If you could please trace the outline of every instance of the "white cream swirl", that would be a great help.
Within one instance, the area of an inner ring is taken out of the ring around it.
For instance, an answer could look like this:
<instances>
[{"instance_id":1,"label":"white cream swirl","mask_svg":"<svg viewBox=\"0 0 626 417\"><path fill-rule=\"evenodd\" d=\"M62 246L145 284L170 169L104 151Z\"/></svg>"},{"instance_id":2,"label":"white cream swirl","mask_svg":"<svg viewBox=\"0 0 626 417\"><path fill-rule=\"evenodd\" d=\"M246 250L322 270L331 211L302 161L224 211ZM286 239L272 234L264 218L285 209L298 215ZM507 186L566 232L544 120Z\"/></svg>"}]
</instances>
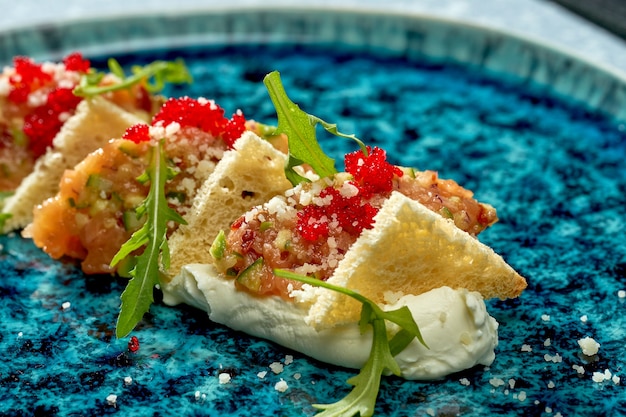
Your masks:
<instances>
[{"instance_id":1,"label":"white cream swirl","mask_svg":"<svg viewBox=\"0 0 626 417\"><path fill-rule=\"evenodd\" d=\"M255 297L236 289L232 281L222 278L211 265L194 264L185 266L180 274L169 283L163 286L164 302L169 305L184 303L206 311L211 320L254 336L267 339L321 361L338 366L360 369L367 359L371 345L371 331L361 335L356 323L319 331L305 324L306 309L277 297ZM411 311L429 348L424 347L416 340L395 357L405 379L426 380L437 379L479 364L490 365L495 357L494 350L498 343L497 332L498 322L488 314L483 300L479 293L441 287L420 295L405 295L385 309L394 309L406 305Z\"/></svg>"}]
</instances>

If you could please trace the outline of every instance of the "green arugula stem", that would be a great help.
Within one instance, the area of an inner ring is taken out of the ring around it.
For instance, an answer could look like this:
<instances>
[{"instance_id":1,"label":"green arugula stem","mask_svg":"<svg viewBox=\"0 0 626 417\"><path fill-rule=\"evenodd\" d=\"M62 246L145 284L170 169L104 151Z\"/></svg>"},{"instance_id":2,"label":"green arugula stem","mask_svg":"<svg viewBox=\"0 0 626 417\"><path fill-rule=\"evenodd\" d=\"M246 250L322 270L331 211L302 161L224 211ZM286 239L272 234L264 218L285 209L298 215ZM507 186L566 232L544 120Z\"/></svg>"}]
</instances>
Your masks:
<instances>
[{"instance_id":1,"label":"green arugula stem","mask_svg":"<svg viewBox=\"0 0 626 417\"><path fill-rule=\"evenodd\" d=\"M82 78L80 83L73 91L75 95L83 97L91 97L114 91L126 89L146 79L146 88L149 92L154 93L162 90L166 83L190 83L192 79L182 59L174 61L155 61L143 67L137 66L132 68L133 75L126 76L121 66L115 59L111 58L108 62L109 70L120 79L120 82L107 85L99 85L105 74L98 72L91 72Z\"/></svg>"},{"instance_id":2,"label":"green arugula stem","mask_svg":"<svg viewBox=\"0 0 626 417\"><path fill-rule=\"evenodd\" d=\"M373 415L382 375L387 370L400 377L401 371L394 357L416 338L425 346L428 347L424 341L418 326L415 322L409 309L405 306L399 309L390 311L384 311L375 303L359 293L346 288L333 285L323 281L284 270L277 269L273 271L276 276L301 282L307 284L321 287L344 294L362 303L361 318L359 324L362 334L366 331L368 325L372 327L372 345L368 359L358 375L349 379L348 383L354 386L351 392L344 398L333 404L317 404L313 406L323 410L317 417L350 417L358 414L362 417L368 417ZM402 329L389 341L386 324L387 320L396 323Z\"/></svg>"},{"instance_id":3,"label":"green arugula stem","mask_svg":"<svg viewBox=\"0 0 626 417\"><path fill-rule=\"evenodd\" d=\"M150 181L150 187L148 195L136 211L139 219L146 214L147 220L120 249L111 262L111 266L115 266L121 261L140 249L144 248L142 253L137 256L135 267L130 271L131 278L121 296L121 306L116 327L116 335L119 339L129 334L149 309L154 300L153 289L160 281L161 268L165 269L169 268L169 249L166 236L168 222L172 221L182 224L186 223L179 213L169 207L165 194L165 183L175 175L167 163L163 139L150 149L150 163L145 173L137 179L142 182Z\"/></svg>"}]
</instances>

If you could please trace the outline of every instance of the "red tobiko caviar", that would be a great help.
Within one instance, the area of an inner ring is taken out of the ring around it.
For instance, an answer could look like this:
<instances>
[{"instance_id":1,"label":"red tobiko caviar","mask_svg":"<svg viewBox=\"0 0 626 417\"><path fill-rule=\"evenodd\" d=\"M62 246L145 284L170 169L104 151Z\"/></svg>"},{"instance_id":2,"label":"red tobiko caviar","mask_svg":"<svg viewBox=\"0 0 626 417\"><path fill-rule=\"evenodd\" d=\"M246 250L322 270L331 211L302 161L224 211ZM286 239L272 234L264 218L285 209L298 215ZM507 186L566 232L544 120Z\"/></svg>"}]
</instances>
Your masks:
<instances>
[{"instance_id":1,"label":"red tobiko caviar","mask_svg":"<svg viewBox=\"0 0 626 417\"><path fill-rule=\"evenodd\" d=\"M132 353L134 353L138 351L140 346L138 338L135 336L133 336L129 339L128 344L128 350Z\"/></svg>"},{"instance_id":2,"label":"red tobiko caviar","mask_svg":"<svg viewBox=\"0 0 626 417\"><path fill-rule=\"evenodd\" d=\"M325 238L330 235L329 222L334 222L345 231L354 235L359 235L365 229L369 229L373 227L373 219L379 210L368 203L364 203L361 196L358 195L350 197L343 196L340 191L330 186L321 191L319 196L322 200L330 196L330 203L326 205L318 205L312 204L304 207L297 215L298 219L296 228L305 240L311 241L315 241L320 238Z\"/></svg>"},{"instance_id":3,"label":"red tobiko caviar","mask_svg":"<svg viewBox=\"0 0 626 417\"><path fill-rule=\"evenodd\" d=\"M18 56L13 61L15 72L9 79L11 89L8 96L9 100L17 104L24 103L28 100L28 97L31 92L43 86L52 80L52 76L42 70L42 65L36 63L28 57Z\"/></svg>"},{"instance_id":4,"label":"red tobiko caviar","mask_svg":"<svg viewBox=\"0 0 626 417\"><path fill-rule=\"evenodd\" d=\"M400 177L404 174L399 168L386 161L386 151L376 147L372 149L368 147L368 153L367 157L361 150L345 155L345 161L346 171L352 175L354 179L349 183L358 188L358 194L350 196L345 196L338 190L331 186L324 189L318 196L322 199L330 198L330 203L323 205L308 205L298 212L297 229L304 239L312 241L329 236L331 222L352 235L358 235L365 229L373 228L373 219L379 210L366 201L377 195L388 195L393 189L393 175Z\"/></svg>"},{"instance_id":5,"label":"red tobiko caviar","mask_svg":"<svg viewBox=\"0 0 626 417\"><path fill-rule=\"evenodd\" d=\"M239 138L245 129L245 118L241 112L236 113L230 120L224 117L224 110L212 101L203 99L194 99L187 97L169 99L153 119L152 124L155 125L160 121L165 126L172 122L177 122L182 127L195 127L209 133L215 137L221 137L227 144L230 149L235 140Z\"/></svg>"},{"instance_id":6,"label":"red tobiko caviar","mask_svg":"<svg viewBox=\"0 0 626 417\"><path fill-rule=\"evenodd\" d=\"M86 59L78 52L74 52L64 58L63 62L65 66L66 70L80 72L85 73L89 70L91 66L90 61Z\"/></svg>"},{"instance_id":7,"label":"red tobiko caviar","mask_svg":"<svg viewBox=\"0 0 626 417\"><path fill-rule=\"evenodd\" d=\"M23 131L29 138L29 145L35 158L39 157L45 152L47 147L51 146L54 138L61 128L67 117L72 114L82 99L73 94L72 89L66 88L56 88L48 94L46 104L37 107L31 112L25 116L24 120Z\"/></svg>"},{"instance_id":8,"label":"red tobiko caviar","mask_svg":"<svg viewBox=\"0 0 626 417\"><path fill-rule=\"evenodd\" d=\"M371 195L391 192L393 186L392 182L394 175L400 177L404 174L399 168L389 163L386 158L386 152L382 149L377 147L371 148L368 145L367 149L368 155L365 156L362 150L347 154L344 159L346 171L352 175L357 186L365 199L371 198Z\"/></svg>"},{"instance_id":9,"label":"red tobiko caviar","mask_svg":"<svg viewBox=\"0 0 626 417\"><path fill-rule=\"evenodd\" d=\"M121 139L129 140L135 143L139 143L150 140L149 131L149 126L146 124L140 123L131 126L126 130Z\"/></svg>"}]
</instances>

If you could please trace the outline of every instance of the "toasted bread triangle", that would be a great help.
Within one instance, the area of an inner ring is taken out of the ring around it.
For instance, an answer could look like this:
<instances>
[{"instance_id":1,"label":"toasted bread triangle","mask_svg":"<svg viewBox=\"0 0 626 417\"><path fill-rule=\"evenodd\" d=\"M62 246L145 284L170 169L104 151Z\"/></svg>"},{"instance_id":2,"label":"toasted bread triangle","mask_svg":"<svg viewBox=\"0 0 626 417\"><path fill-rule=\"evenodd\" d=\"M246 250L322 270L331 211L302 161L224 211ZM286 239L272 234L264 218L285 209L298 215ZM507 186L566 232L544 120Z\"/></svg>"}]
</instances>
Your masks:
<instances>
[{"instance_id":1,"label":"toasted bread triangle","mask_svg":"<svg viewBox=\"0 0 626 417\"><path fill-rule=\"evenodd\" d=\"M490 248L467 233L457 228L453 223L400 193L394 192L376 216L374 228L365 230L346 254L328 282L360 293L379 304L385 304L385 293L391 291L417 295L442 286L461 288L480 292L484 298L516 298L527 285L525 279L521 276ZM309 312L307 321L319 329L359 319L361 304L340 293L323 289L316 289L317 297Z\"/></svg>"},{"instance_id":2,"label":"toasted bread triangle","mask_svg":"<svg viewBox=\"0 0 626 417\"><path fill-rule=\"evenodd\" d=\"M91 152L101 147L112 138L120 137L128 127L134 124L144 122L141 118L124 110L101 97L94 97L93 99L83 100L78 106L74 115L68 119L54 139L54 148L49 148L47 152L37 160L33 172L24 179L13 195L6 199L1 212L12 215L4 223L3 233L23 228L31 222L33 217L33 207L50 197L54 196L58 192L60 179L66 169L71 169L81 161Z\"/></svg>"},{"instance_id":3,"label":"toasted bread triangle","mask_svg":"<svg viewBox=\"0 0 626 417\"><path fill-rule=\"evenodd\" d=\"M198 191L195 197L191 211L185 218L188 224L180 226L168 241L171 257L170 276L178 274L183 265L193 263L212 263L209 251L212 243L220 230L227 230L232 222L254 206L261 204L292 187L291 183L285 178L284 169L286 155L272 147L270 143L251 132L246 132L234 144L234 149L225 153L213 172Z\"/></svg>"}]
</instances>

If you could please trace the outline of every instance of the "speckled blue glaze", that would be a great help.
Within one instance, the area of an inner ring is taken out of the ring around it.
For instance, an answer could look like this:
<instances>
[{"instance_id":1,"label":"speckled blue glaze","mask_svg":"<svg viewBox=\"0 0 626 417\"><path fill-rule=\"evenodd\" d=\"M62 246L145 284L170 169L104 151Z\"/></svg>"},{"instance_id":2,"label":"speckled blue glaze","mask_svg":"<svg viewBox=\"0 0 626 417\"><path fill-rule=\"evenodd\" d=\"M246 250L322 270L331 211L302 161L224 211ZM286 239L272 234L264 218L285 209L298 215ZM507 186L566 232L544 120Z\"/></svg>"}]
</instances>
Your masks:
<instances>
[{"instance_id":1,"label":"speckled blue glaze","mask_svg":"<svg viewBox=\"0 0 626 417\"><path fill-rule=\"evenodd\" d=\"M476 70L436 61L382 57L348 49L331 52L321 46L276 46L266 47L169 48L118 56L124 64L184 56L195 78L194 85L171 88L165 94L212 97L230 113L239 108L250 118L271 122L276 116L261 81L265 73L278 68L290 97L304 109L357 134L368 143L386 148L393 162L438 171L441 177L453 179L475 191L477 198L497 206L501 221L479 237L528 278L529 287L517 301L488 301L489 312L501 323L497 358L489 369L478 367L436 382L409 382L394 378L384 379L376 412L384 416L587 415L621 415L626 409L624 361L626 354L626 299L618 298L618 290L626 290L626 163L626 136L624 124L515 78L494 78ZM327 366L267 342L210 323L205 314L186 307L167 308L159 300L133 334L140 340L140 351L129 353L126 340L115 340L113 331L123 280L104 276L86 277L72 264L50 260L25 239L2 236L0 259L0 416L182 415L187 416L313 416L312 403L334 402L350 390L344 381L355 372ZM337 160L353 146L348 142L324 137L322 146ZM584 358L576 340L589 335L602 344L598 356ZM592 372L608 370L624 379L621 384L592 382ZM287 354L295 358L279 376L269 370L271 362L285 362ZM290 387L283 394L273 388L282 377ZM221 385L217 376L224 371L232 375L231 383ZM572 368L576 364L585 368L582 375ZM256 374L269 371L263 380ZM116 394L115 403L106 398Z\"/></svg>"}]
</instances>

